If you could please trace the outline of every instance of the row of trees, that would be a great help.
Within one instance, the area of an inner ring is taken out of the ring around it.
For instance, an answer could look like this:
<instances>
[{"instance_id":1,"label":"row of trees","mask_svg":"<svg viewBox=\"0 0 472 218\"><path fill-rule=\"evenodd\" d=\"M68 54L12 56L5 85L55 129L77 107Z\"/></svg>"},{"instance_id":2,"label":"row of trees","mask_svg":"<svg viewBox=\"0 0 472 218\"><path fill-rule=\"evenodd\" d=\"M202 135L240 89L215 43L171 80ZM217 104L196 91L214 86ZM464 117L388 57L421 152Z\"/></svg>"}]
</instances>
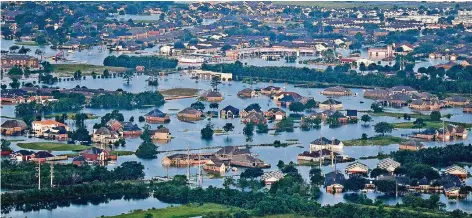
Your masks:
<instances>
[{"instance_id":1,"label":"row of trees","mask_svg":"<svg viewBox=\"0 0 472 218\"><path fill-rule=\"evenodd\" d=\"M92 108L117 109L128 109L142 108L148 106L154 106L158 107L163 105L165 102L164 97L158 92L147 91L135 94L126 92L119 94L108 94L93 96L90 101L88 107Z\"/></svg>"},{"instance_id":2,"label":"row of trees","mask_svg":"<svg viewBox=\"0 0 472 218\"><path fill-rule=\"evenodd\" d=\"M257 77L263 79L273 79L285 81L289 78L293 81L311 81L332 83L358 85L363 86L368 86L391 87L401 85L406 85L421 90L436 92L445 92L466 93L470 92L471 80L465 80L472 77L472 67L461 68L456 74L461 75L461 79L456 81L444 81L440 79L417 79L414 77L407 77L403 78L395 77L386 77L381 74L376 75L372 74L363 76L356 73L346 74L345 67L334 68L332 72L320 72L316 70L307 68L285 67L267 67L245 66L238 61L232 64L221 64L213 65L203 64L201 69L220 72L232 73L235 78L239 79L243 77Z\"/></svg>"},{"instance_id":3,"label":"row of trees","mask_svg":"<svg viewBox=\"0 0 472 218\"><path fill-rule=\"evenodd\" d=\"M161 57L149 56L133 56L121 55L119 56L109 56L105 58L103 62L104 66L111 66L118 67L135 68L138 66L143 66L150 69L157 68L157 69L170 68L175 68L178 63L177 59L170 59Z\"/></svg>"}]
</instances>

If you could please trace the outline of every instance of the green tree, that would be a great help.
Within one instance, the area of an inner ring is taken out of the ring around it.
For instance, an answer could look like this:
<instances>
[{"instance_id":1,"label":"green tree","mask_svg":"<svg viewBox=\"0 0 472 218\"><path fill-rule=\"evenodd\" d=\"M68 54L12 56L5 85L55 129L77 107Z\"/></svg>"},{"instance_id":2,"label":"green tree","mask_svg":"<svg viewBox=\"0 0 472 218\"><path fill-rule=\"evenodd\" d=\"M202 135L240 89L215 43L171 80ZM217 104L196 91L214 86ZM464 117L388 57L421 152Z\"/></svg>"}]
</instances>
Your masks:
<instances>
[{"instance_id":1,"label":"green tree","mask_svg":"<svg viewBox=\"0 0 472 218\"><path fill-rule=\"evenodd\" d=\"M240 177L243 178L254 179L263 175L263 172L261 168L247 168L245 171L240 174Z\"/></svg>"},{"instance_id":2,"label":"green tree","mask_svg":"<svg viewBox=\"0 0 472 218\"><path fill-rule=\"evenodd\" d=\"M202 111L205 109L205 105L200 101L198 101L196 102L191 104L191 107L197 110Z\"/></svg>"},{"instance_id":3,"label":"green tree","mask_svg":"<svg viewBox=\"0 0 472 218\"><path fill-rule=\"evenodd\" d=\"M258 123L256 127L257 127L257 128L256 132L259 133L268 133L269 129L267 124L262 122L261 122L259 123Z\"/></svg>"},{"instance_id":4,"label":"green tree","mask_svg":"<svg viewBox=\"0 0 472 218\"><path fill-rule=\"evenodd\" d=\"M106 78L110 78L110 74L108 69L105 69L103 72L103 76Z\"/></svg>"},{"instance_id":5,"label":"green tree","mask_svg":"<svg viewBox=\"0 0 472 218\"><path fill-rule=\"evenodd\" d=\"M413 128L417 128L419 132L420 130L426 126L426 124L422 118L420 118L416 119L413 123L414 124Z\"/></svg>"},{"instance_id":6,"label":"green tree","mask_svg":"<svg viewBox=\"0 0 472 218\"><path fill-rule=\"evenodd\" d=\"M147 159L153 159L157 157L157 153L158 153L157 149L158 147L151 141L143 141L139 146L135 153L135 154L138 158Z\"/></svg>"},{"instance_id":7,"label":"green tree","mask_svg":"<svg viewBox=\"0 0 472 218\"><path fill-rule=\"evenodd\" d=\"M234 130L234 127L232 123L226 123L223 127L223 129L225 132L227 136L227 139L229 134L228 134L229 132Z\"/></svg>"},{"instance_id":8,"label":"green tree","mask_svg":"<svg viewBox=\"0 0 472 218\"><path fill-rule=\"evenodd\" d=\"M246 123L245 127L243 129L243 134L249 137L253 135L254 128L254 124L250 122L248 123Z\"/></svg>"},{"instance_id":9,"label":"green tree","mask_svg":"<svg viewBox=\"0 0 472 218\"><path fill-rule=\"evenodd\" d=\"M210 103L209 108L212 109L218 109L219 105L218 103L214 102L212 103Z\"/></svg>"},{"instance_id":10,"label":"green tree","mask_svg":"<svg viewBox=\"0 0 472 218\"><path fill-rule=\"evenodd\" d=\"M10 83L9 84L12 89L18 89L20 86L21 85L18 79L16 78L12 78L12 82Z\"/></svg>"},{"instance_id":11,"label":"green tree","mask_svg":"<svg viewBox=\"0 0 472 218\"><path fill-rule=\"evenodd\" d=\"M221 78L218 76L212 76L211 81L210 83L214 91L218 91L218 85L221 84Z\"/></svg>"},{"instance_id":12,"label":"green tree","mask_svg":"<svg viewBox=\"0 0 472 218\"><path fill-rule=\"evenodd\" d=\"M371 116L367 115L369 114L363 114L365 115L361 116L361 121L365 122L364 123L364 125L367 125L367 122L371 122L372 120Z\"/></svg>"},{"instance_id":13,"label":"green tree","mask_svg":"<svg viewBox=\"0 0 472 218\"><path fill-rule=\"evenodd\" d=\"M309 172L310 180L311 184L316 185L322 185L324 181L324 177L320 168L311 168Z\"/></svg>"},{"instance_id":14,"label":"green tree","mask_svg":"<svg viewBox=\"0 0 472 218\"><path fill-rule=\"evenodd\" d=\"M213 137L214 132L213 127L210 123L206 123L208 124L202 129L201 130L201 138L207 140L211 140Z\"/></svg>"},{"instance_id":15,"label":"green tree","mask_svg":"<svg viewBox=\"0 0 472 218\"><path fill-rule=\"evenodd\" d=\"M373 169L370 173L370 177L372 178L376 178L376 177L384 174L388 174L389 173L386 169L377 168Z\"/></svg>"},{"instance_id":16,"label":"green tree","mask_svg":"<svg viewBox=\"0 0 472 218\"><path fill-rule=\"evenodd\" d=\"M393 130L393 125L389 124L391 123L383 122L378 122L380 123L375 124L374 129L376 133L379 133L383 135L381 136L384 136L386 132L387 133L391 133Z\"/></svg>"},{"instance_id":17,"label":"green tree","mask_svg":"<svg viewBox=\"0 0 472 218\"><path fill-rule=\"evenodd\" d=\"M19 67L15 66L9 70L8 73L9 75L14 76L22 76L23 74L23 70Z\"/></svg>"},{"instance_id":18,"label":"green tree","mask_svg":"<svg viewBox=\"0 0 472 218\"><path fill-rule=\"evenodd\" d=\"M440 121L441 119L441 113L438 111L433 111L432 113L431 111L430 118L432 121Z\"/></svg>"},{"instance_id":19,"label":"green tree","mask_svg":"<svg viewBox=\"0 0 472 218\"><path fill-rule=\"evenodd\" d=\"M294 102L289 105L289 110L294 112L297 113L301 112L305 109L305 105L304 107L303 103L299 102Z\"/></svg>"},{"instance_id":20,"label":"green tree","mask_svg":"<svg viewBox=\"0 0 472 218\"><path fill-rule=\"evenodd\" d=\"M383 112L383 108L377 103L372 103L371 108L372 109L374 113L379 113Z\"/></svg>"},{"instance_id":21,"label":"green tree","mask_svg":"<svg viewBox=\"0 0 472 218\"><path fill-rule=\"evenodd\" d=\"M145 120L146 119L142 116L139 116L138 119L139 122L144 122Z\"/></svg>"}]
</instances>

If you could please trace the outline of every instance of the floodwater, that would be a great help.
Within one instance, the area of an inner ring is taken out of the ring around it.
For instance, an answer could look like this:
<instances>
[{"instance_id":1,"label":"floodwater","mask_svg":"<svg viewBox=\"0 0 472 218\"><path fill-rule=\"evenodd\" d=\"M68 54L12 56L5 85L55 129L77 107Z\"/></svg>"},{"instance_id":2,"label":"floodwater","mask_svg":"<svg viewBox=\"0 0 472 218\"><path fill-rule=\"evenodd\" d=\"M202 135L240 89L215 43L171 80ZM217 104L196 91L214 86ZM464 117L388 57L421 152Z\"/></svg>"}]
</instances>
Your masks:
<instances>
[{"instance_id":1,"label":"floodwater","mask_svg":"<svg viewBox=\"0 0 472 218\"><path fill-rule=\"evenodd\" d=\"M166 144L158 144L160 151L167 151L175 149L196 148L203 148L213 146L240 145L268 143L278 140L298 139L300 144L284 148L264 147L252 147L251 151L264 161L273 166L265 171L277 169L276 164L280 159L287 163L291 161L296 162L296 155L308 149L310 142L322 136L329 138L336 138L343 140L358 138L364 133L370 136L376 135L372 127L375 123L383 121L392 123L399 122L404 122L404 120L391 117L374 117L370 127L366 127L361 124L348 124L334 129L324 125L319 129L305 132L297 129L290 133L285 132L275 135L272 131L267 134L254 134L251 142L246 142L246 138L242 133L243 126L239 119L231 120L216 118L190 123L177 121L176 113L193 103L197 99L181 99L169 101L158 109L171 115L171 122L164 125L169 128L174 139ZM93 211L97 208L107 208L91 215L100 215L108 211L113 214L117 214L138 208L146 208L162 204L156 200L146 199L147 205L136 207L140 202L132 200L124 202L120 200L98 205L74 206L47 211L31 212L24 214L20 212L12 212L6 215L15 217L28 215L28 217L61 217L63 213L80 213L80 211ZM234 81L230 83L226 81L218 87L225 98L219 105L219 110L229 104L241 109L252 103L259 103L264 111L277 105L265 95L250 99L240 99L235 95L238 91L248 87L257 88L262 88L272 84L266 81L251 85ZM107 79L93 79L88 76L86 80L76 81L60 82L55 85L61 88L71 88L77 85L92 88L103 88L109 90L115 90L119 88L133 93L157 89L146 85L147 76L136 76L128 85L124 83L121 78ZM174 154L171 152L159 154L157 159L151 160L142 160L133 155L120 157L116 164L107 165L111 169L126 161L140 161L145 167L146 178L170 175L187 174L187 169L174 167L166 168L162 166L161 161L165 155ZM201 80L197 83L186 75L172 74L165 77L160 78L158 89L183 88L197 88L203 91L210 89L209 81ZM380 150L385 153L397 150L399 145L394 144L389 146L345 147L342 153L355 158L376 155ZM345 96L336 98L344 103L344 109L368 110L373 100L363 98L363 89L352 89L354 96ZM199 131L209 122L214 125L214 129L221 129L227 122L231 122L236 128L228 135L215 135L211 141L201 140ZM328 98L320 94L323 89L315 88L298 88L291 84L275 83L271 85L284 87L285 91L293 91L305 96L313 97L318 101L322 101ZM448 108L440 111L444 114L449 113L453 115L449 120L472 123L472 114L463 114L461 108ZM468 201L450 202L442 196L442 201L447 204L447 209L452 210L458 208L472 213L472 204ZM344 201L341 195L333 195L324 193L318 201L322 204L333 204ZM133 115L137 123L138 119L152 109L137 109L135 110L122 110L126 121ZM126 138L126 146L110 149L135 151L141 142L139 138ZM205 174L202 186L221 186L223 178ZM84 108L83 112L92 113L101 117L112 110ZM14 116L14 105L4 105L1 111L3 116ZM399 129L393 131L391 135L400 136L412 133L413 129ZM307 181L310 166L299 166L299 170ZM379 160L373 159L371 160L359 160L374 169ZM411 113L410 108L389 108L388 110L394 112ZM91 133L93 124L100 122L100 119L86 121L87 128ZM443 142L425 142L425 146L445 146ZM224 176L237 176L243 170L227 172ZM194 180L198 171L198 167L191 167L190 172ZM334 170L334 166L323 166L323 172L327 173ZM343 171L347 163L336 164L337 169ZM12 139L28 139L25 137L4 137ZM386 202L395 204L397 200L393 198ZM73 121L68 121L68 125L74 128ZM457 142L471 143L472 139ZM12 148L17 151L16 143L12 143ZM376 193L367 193L371 197L375 197ZM154 130L159 124L151 124ZM38 141L41 140L33 138L27 140ZM57 154L70 152L52 152ZM141 127L146 123L138 123ZM467 185L472 183L469 178ZM209 104L205 103L207 111ZM1 118L2 123L6 120Z\"/></svg>"}]
</instances>

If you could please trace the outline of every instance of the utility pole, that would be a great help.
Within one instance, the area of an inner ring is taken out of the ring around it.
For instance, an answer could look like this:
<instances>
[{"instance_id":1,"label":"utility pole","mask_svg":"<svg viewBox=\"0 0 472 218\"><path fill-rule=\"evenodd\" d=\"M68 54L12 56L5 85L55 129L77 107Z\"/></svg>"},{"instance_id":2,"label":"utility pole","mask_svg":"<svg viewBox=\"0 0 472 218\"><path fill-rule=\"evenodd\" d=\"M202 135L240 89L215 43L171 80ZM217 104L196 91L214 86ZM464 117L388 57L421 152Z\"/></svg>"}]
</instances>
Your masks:
<instances>
[{"instance_id":1,"label":"utility pole","mask_svg":"<svg viewBox=\"0 0 472 218\"><path fill-rule=\"evenodd\" d=\"M36 168L38 171L38 175L37 173L38 179L38 190L42 189L41 188L41 167L40 169L41 165L40 167L41 162L39 160L38 162L38 167Z\"/></svg>"},{"instance_id":2,"label":"utility pole","mask_svg":"<svg viewBox=\"0 0 472 218\"><path fill-rule=\"evenodd\" d=\"M189 147L187 144L187 180L190 181L190 159L189 156L190 158Z\"/></svg>"},{"instance_id":3,"label":"utility pole","mask_svg":"<svg viewBox=\"0 0 472 218\"><path fill-rule=\"evenodd\" d=\"M54 172L54 165L52 164L50 164L50 184L51 188L53 188L53 184Z\"/></svg>"}]
</instances>

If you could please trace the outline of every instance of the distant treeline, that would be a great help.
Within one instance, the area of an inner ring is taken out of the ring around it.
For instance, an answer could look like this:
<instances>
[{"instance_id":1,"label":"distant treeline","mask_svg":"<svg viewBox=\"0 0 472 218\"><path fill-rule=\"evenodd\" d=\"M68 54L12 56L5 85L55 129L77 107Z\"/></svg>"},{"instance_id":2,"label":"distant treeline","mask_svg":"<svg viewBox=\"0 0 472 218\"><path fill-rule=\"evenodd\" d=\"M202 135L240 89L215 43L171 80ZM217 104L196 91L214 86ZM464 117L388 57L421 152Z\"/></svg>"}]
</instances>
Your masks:
<instances>
[{"instance_id":1,"label":"distant treeline","mask_svg":"<svg viewBox=\"0 0 472 218\"><path fill-rule=\"evenodd\" d=\"M392 87L402 85L407 85L420 90L438 93L448 92L457 93L470 93L472 86L472 67L461 68L456 66L454 69L454 76L450 78L456 79L456 81L445 81L432 77L434 79L416 79L414 76L402 77L395 76L391 77L387 77L381 74L370 74L363 76L356 73L350 73L349 68L344 65L334 67L322 72L318 70L306 68L286 67L268 67L244 66L241 62L237 61L232 64L219 64L213 65L203 64L201 69L206 70L219 72L232 73L234 80L240 80L244 77L256 77L262 79L287 81L312 82L319 82L363 86ZM452 72L446 72L447 75L452 74Z\"/></svg>"},{"instance_id":2,"label":"distant treeline","mask_svg":"<svg viewBox=\"0 0 472 218\"><path fill-rule=\"evenodd\" d=\"M109 56L105 58L103 63L105 67L106 66L122 67L131 68L135 68L138 66L143 66L146 68L160 68L158 69L167 68L175 68L178 63L178 59L170 59L161 57L151 56L133 56L121 55L119 56Z\"/></svg>"},{"instance_id":3,"label":"distant treeline","mask_svg":"<svg viewBox=\"0 0 472 218\"><path fill-rule=\"evenodd\" d=\"M434 167L446 167L450 166L459 162L472 163L472 145L456 144L452 144L445 147L433 147L425 149L421 149L417 151L407 151L405 150L393 152L391 154L394 159L399 162L403 164L427 164Z\"/></svg>"},{"instance_id":4,"label":"distant treeline","mask_svg":"<svg viewBox=\"0 0 472 218\"><path fill-rule=\"evenodd\" d=\"M136 93L138 94L129 93L125 92L121 94L107 94L95 96L90 100L88 107L92 108L117 109L129 109L142 108L148 106L162 106L165 102L164 97L158 92L145 91L147 92Z\"/></svg>"}]
</instances>

